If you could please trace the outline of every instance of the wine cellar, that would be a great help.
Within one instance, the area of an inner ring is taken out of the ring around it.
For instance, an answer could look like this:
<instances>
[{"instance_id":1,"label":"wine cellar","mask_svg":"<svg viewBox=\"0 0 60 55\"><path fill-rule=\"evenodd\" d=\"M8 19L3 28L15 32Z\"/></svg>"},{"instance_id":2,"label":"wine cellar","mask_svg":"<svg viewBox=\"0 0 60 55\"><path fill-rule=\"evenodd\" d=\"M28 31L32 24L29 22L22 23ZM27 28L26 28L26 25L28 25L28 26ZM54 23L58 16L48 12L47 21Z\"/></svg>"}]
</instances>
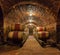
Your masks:
<instances>
[{"instance_id":1,"label":"wine cellar","mask_svg":"<svg viewBox=\"0 0 60 55\"><path fill-rule=\"evenodd\" d=\"M0 50L1 48L0 53L1 53L0 55L12 55L10 54L15 55L29 55L27 54L31 55L35 54L36 55L50 55L48 54L55 55L59 55L60 53L60 0L8 0L4 1L6 0L1 0L0 3Z\"/></svg>"}]
</instances>

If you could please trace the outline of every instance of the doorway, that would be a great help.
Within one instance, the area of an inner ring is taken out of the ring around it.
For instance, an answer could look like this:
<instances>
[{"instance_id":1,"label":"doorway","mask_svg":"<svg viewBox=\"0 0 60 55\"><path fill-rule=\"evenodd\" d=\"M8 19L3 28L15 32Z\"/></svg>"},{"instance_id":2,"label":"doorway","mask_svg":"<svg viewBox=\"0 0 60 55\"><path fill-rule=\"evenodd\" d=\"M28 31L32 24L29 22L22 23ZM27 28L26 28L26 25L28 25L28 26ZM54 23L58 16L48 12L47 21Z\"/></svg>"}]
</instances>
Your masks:
<instances>
[{"instance_id":1,"label":"doorway","mask_svg":"<svg viewBox=\"0 0 60 55\"><path fill-rule=\"evenodd\" d=\"M27 32L29 32L29 36L32 35L33 37L34 30L36 27L36 25L32 23L28 23L30 24L27 24L27 27L29 31Z\"/></svg>"}]
</instances>

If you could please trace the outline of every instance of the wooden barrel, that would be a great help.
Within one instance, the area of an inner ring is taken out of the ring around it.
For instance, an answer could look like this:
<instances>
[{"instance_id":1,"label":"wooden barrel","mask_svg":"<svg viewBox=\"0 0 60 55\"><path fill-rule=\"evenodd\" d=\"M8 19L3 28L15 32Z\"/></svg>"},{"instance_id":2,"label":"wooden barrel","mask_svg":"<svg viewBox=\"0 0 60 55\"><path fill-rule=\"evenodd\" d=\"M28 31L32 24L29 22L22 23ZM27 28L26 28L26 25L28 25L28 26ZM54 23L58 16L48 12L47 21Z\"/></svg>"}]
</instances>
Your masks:
<instances>
[{"instance_id":1,"label":"wooden barrel","mask_svg":"<svg viewBox=\"0 0 60 55\"><path fill-rule=\"evenodd\" d=\"M21 24L11 24L11 30L14 31L14 30L17 31L24 31L24 26Z\"/></svg>"},{"instance_id":2,"label":"wooden barrel","mask_svg":"<svg viewBox=\"0 0 60 55\"><path fill-rule=\"evenodd\" d=\"M9 42L11 42L15 44L22 44L24 35L24 33L19 31L12 31L8 33L7 40Z\"/></svg>"},{"instance_id":3,"label":"wooden barrel","mask_svg":"<svg viewBox=\"0 0 60 55\"><path fill-rule=\"evenodd\" d=\"M45 27L37 27L36 30L39 31L44 31L45 29Z\"/></svg>"},{"instance_id":4,"label":"wooden barrel","mask_svg":"<svg viewBox=\"0 0 60 55\"><path fill-rule=\"evenodd\" d=\"M45 31L40 31L42 32L38 32L38 41L41 40L46 43L47 43L47 39L49 39L49 32Z\"/></svg>"},{"instance_id":5,"label":"wooden barrel","mask_svg":"<svg viewBox=\"0 0 60 55\"><path fill-rule=\"evenodd\" d=\"M49 38L49 32L45 31L40 31L42 32L38 32L38 38L42 39L43 38Z\"/></svg>"}]
</instances>

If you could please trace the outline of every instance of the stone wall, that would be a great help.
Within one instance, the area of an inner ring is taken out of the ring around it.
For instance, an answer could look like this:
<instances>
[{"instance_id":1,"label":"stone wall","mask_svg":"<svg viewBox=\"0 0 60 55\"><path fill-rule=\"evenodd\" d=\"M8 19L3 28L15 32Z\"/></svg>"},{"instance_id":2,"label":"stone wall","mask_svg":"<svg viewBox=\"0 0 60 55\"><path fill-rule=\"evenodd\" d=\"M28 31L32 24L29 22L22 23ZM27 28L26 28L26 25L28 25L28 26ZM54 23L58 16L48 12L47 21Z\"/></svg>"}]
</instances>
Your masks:
<instances>
[{"instance_id":1,"label":"stone wall","mask_svg":"<svg viewBox=\"0 0 60 55\"><path fill-rule=\"evenodd\" d=\"M57 20L57 41L60 42L60 8L59 10Z\"/></svg>"}]
</instances>

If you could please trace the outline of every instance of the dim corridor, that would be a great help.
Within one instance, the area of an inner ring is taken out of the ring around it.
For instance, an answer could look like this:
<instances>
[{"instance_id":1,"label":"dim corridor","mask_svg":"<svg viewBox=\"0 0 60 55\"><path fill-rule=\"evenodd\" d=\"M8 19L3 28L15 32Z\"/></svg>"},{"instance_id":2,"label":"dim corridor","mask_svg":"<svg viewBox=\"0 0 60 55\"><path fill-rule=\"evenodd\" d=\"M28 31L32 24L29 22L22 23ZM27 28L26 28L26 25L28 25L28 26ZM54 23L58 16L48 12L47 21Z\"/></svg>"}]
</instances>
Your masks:
<instances>
[{"instance_id":1,"label":"dim corridor","mask_svg":"<svg viewBox=\"0 0 60 55\"><path fill-rule=\"evenodd\" d=\"M16 50L7 51L0 54L1 55L60 55L60 51L58 49L50 47L42 48L37 41L33 36L29 36L22 48L14 49ZM13 48L13 47L14 46L10 47Z\"/></svg>"}]
</instances>

